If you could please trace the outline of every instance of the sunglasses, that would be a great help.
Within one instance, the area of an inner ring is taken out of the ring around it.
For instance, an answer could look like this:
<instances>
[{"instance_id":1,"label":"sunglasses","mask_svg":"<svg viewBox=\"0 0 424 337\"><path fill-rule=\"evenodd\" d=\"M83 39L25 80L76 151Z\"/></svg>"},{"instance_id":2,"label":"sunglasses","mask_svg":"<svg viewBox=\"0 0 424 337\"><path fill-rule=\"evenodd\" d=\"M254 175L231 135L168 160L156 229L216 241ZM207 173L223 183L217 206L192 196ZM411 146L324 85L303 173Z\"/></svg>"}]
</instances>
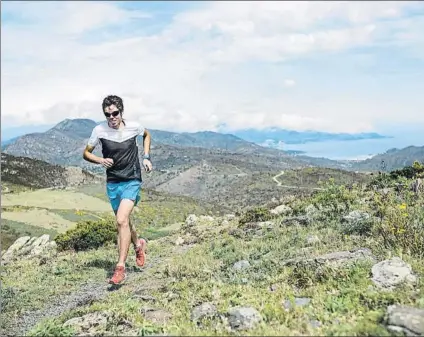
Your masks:
<instances>
[{"instance_id":1,"label":"sunglasses","mask_svg":"<svg viewBox=\"0 0 424 337\"><path fill-rule=\"evenodd\" d=\"M119 109L118 111L115 111L111 113L104 112L104 115L108 118L112 117L110 116L117 117L120 113Z\"/></svg>"}]
</instances>

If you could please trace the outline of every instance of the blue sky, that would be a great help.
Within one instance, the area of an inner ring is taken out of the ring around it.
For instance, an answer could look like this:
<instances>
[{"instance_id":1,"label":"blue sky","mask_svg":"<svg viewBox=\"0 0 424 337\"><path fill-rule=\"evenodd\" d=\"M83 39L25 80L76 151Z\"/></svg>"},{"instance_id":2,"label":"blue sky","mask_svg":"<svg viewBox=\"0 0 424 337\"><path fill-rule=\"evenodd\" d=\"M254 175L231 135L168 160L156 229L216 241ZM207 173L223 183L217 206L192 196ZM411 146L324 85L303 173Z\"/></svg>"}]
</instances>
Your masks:
<instances>
[{"instance_id":1,"label":"blue sky","mask_svg":"<svg viewBox=\"0 0 424 337\"><path fill-rule=\"evenodd\" d=\"M126 118L139 120L145 127L175 131L217 130L220 125L227 125L228 131L245 128L278 127L297 130L308 129L333 132L360 132L377 131L398 125L424 125L424 34L424 2L315 2L97 2L32 2L2 2L2 120L2 129L15 126L53 124L65 118L88 118L99 120L103 117L100 108L103 97L113 93L124 98Z\"/></svg>"}]
</instances>

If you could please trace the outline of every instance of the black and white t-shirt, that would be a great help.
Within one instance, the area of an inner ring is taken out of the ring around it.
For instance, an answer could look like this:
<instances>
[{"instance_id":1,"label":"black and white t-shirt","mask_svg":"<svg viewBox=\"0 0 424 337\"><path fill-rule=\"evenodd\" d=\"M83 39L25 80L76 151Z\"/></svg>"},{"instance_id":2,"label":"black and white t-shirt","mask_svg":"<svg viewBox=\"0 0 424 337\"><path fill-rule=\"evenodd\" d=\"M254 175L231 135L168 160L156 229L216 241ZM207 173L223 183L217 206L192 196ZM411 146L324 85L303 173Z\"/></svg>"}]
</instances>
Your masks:
<instances>
[{"instance_id":1,"label":"black and white t-shirt","mask_svg":"<svg viewBox=\"0 0 424 337\"><path fill-rule=\"evenodd\" d=\"M131 121L125 121L125 125L120 129L114 129L110 127L106 121L105 121L94 128L87 144L94 147L101 143L103 156L105 158L110 158L114 160L114 165L106 170L107 178L107 182L116 182L137 179L141 181L141 168L138 153L137 138L139 135L143 136L145 128L137 122Z\"/></svg>"}]
</instances>

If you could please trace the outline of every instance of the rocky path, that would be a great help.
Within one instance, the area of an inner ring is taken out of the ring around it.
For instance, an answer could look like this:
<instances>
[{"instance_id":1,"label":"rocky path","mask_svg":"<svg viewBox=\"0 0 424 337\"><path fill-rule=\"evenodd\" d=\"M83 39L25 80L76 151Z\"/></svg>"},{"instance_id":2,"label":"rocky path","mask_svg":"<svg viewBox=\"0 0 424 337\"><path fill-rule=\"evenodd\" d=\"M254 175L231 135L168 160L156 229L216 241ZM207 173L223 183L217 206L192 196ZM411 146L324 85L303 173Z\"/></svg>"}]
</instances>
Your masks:
<instances>
[{"instance_id":1,"label":"rocky path","mask_svg":"<svg viewBox=\"0 0 424 337\"><path fill-rule=\"evenodd\" d=\"M135 271L133 268L129 268L126 283L121 286L115 286L108 284L106 279L99 281L83 284L79 290L63 297L56 298L50 303L40 310L26 312L22 314L20 318L8 325L6 331L2 331L0 335L7 336L23 336L39 322L47 318L57 317L66 312L82 306L91 304L95 301L98 301L107 296L111 291L115 291L121 288L134 283L138 280L142 278L145 272L163 262L162 260L153 257L143 269Z\"/></svg>"}]
</instances>

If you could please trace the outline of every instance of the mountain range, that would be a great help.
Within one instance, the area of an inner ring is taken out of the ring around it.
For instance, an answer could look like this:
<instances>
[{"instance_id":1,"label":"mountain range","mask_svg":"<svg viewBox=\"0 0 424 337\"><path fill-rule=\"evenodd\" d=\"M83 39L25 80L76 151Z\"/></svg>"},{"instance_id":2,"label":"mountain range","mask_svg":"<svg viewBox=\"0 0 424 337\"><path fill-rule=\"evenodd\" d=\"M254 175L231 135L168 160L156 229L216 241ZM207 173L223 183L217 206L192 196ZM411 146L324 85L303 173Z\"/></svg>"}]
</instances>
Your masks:
<instances>
[{"instance_id":1,"label":"mountain range","mask_svg":"<svg viewBox=\"0 0 424 337\"><path fill-rule=\"evenodd\" d=\"M312 141L323 141L332 137L346 140L363 139L367 137L376 138L388 137L374 133L350 135L346 134L333 134L318 132L303 132L289 131L273 128L260 133L254 130L246 130L229 134L207 131L190 133L186 132L180 133L153 129L149 129L152 135L152 150L155 154L155 163L162 169L167 170L171 167L181 166L186 168L199 163L202 159L214 162L231 157L262 170L266 168L278 169L285 167L296 167L315 166L353 170L379 170L384 159L386 169L396 169L412 163L423 158L424 148L415 146L402 149L394 149L363 161L334 160L306 156L301 153L294 153L281 150L270 141L262 146L257 143L272 135L289 143ZM96 172L102 171L97 167L84 161L81 155L92 130L98 122L88 119L66 119L44 132L29 133L15 138L7 143L2 144L3 152L17 156L24 156L42 160L54 164L78 166ZM96 149L95 153L100 155L100 149Z\"/></svg>"},{"instance_id":2,"label":"mountain range","mask_svg":"<svg viewBox=\"0 0 424 337\"><path fill-rule=\"evenodd\" d=\"M390 136L381 135L377 133L356 133L352 134L344 133L332 133L312 131L298 131L275 128L269 128L264 130L248 129L234 131L233 134L245 140L266 146L280 148L281 144L304 144L310 142L339 141L350 141L366 139L377 139L390 138Z\"/></svg>"},{"instance_id":3,"label":"mountain range","mask_svg":"<svg viewBox=\"0 0 424 337\"><path fill-rule=\"evenodd\" d=\"M221 127L218 133L230 133L234 136L253 143L274 147L278 147L278 143L293 144L304 144L309 142L334 141L345 141L365 139L374 139L391 138L391 136L381 135L377 133L355 133L351 134L345 133L334 133L313 131L309 130L305 131L297 131L278 128L254 129L243 129L231 132L227 132ZM44 132L56 125L32 125L28 126L5 128L2 131L2 144L4 145L11 142L14 139L25 134L37 132ZM188 145L195 138L206 136L208 132L204 132L192 133L185 132L177 134L188 139L182 140L179 136L174 140L178 143L181 141ZM170 136L167 131L156 130L158 136L162 131L164 137ZM175 135L175 132L169 132Z\"/></svg>"}]
</instances>

